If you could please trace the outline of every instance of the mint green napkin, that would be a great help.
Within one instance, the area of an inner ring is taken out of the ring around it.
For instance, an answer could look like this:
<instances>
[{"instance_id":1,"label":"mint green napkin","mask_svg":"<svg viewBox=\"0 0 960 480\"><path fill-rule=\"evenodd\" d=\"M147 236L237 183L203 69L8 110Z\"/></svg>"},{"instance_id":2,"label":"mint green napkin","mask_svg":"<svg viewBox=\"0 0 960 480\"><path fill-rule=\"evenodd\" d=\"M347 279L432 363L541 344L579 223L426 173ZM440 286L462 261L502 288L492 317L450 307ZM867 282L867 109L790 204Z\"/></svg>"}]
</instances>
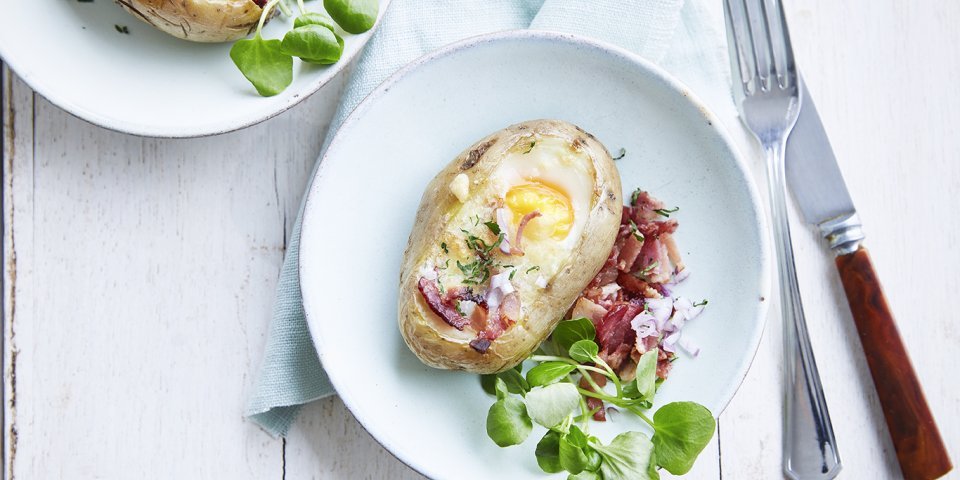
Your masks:
<instances>
[{"instance_id":1,"label":"mint green napkin","mask_svg":"<svg viewBox=\"0 0 960 480\"><path fill-rule=\"evenodd\" d=\"M528 28L572 33L616 44L661 65L687 83L713 107L735 116L730 100L722 13L717 6L707 6L705 2L669 0L393 0L381 23L357 62L327 136L327 143L341 123L363 98L391 74L407 63L442 46L471 36L504 30ZM285 435L301 405L335 393L318 359L304 316L298 274L301 206L280 275L268 341L257 384L249 400L245 414L273 435Z\"/></svg>"}]
</instances>

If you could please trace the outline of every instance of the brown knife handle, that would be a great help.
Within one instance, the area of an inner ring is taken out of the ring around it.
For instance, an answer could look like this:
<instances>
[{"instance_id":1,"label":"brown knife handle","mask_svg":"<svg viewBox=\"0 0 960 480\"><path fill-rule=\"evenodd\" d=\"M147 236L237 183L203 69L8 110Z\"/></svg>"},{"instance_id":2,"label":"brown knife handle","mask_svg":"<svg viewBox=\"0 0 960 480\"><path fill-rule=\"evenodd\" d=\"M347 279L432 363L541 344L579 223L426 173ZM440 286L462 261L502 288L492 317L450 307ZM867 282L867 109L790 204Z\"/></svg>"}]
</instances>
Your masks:
<instances>
[{"instance_id":1,"label":"brown knife handle","mask_svg":"<svg viewBox=\"0 0 960 480\"><path fill-rule=\"evenodd\" d=\"M860 248L854 252L836 257L836 263L878 395L904 478L908 480L929 480L941 477L951 470L952 466L944 444L924 397L917 377L909 359L866 249Z\"/></svg>"}]
</instances>

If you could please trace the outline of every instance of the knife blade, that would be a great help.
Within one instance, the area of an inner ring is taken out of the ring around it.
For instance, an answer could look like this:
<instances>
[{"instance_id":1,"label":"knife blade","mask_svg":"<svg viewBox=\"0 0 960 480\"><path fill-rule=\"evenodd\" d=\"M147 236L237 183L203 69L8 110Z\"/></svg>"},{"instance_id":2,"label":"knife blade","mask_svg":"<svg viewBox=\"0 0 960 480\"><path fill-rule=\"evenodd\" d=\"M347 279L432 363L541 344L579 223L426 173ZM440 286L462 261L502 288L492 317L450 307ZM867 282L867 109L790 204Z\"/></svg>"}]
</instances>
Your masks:
<instances>
[{"instance_id":1,"label":"knife blade","mask_svg":"<svg viewBox=\"0 0 960 480\"><path fill-rule=\"evenodd\" d=\"M837 256L835 260L893 443L904 478L908 480L926 480L940 477L952 469L952 464L912 366L866 249L859 246L864 237L859 219L812 98L801 78L802 104L798 120L788 140L786 151L786 180L807 222L816 225Z\"/></svg>"},{"instance_id":2,"label":"knife blade","mask_svg":"<svg viewBox=\"0 0 960 480\"><path fill-rule=\"evenodd\" d=\"M787 143L786 158L786 177L804 217L808 223L818 225L835 218L856 214L856 210L843 179L827 136L812 98L806 88L805 83L801 81L803 103L799 117Z\"/></svg>"}]
</instances>

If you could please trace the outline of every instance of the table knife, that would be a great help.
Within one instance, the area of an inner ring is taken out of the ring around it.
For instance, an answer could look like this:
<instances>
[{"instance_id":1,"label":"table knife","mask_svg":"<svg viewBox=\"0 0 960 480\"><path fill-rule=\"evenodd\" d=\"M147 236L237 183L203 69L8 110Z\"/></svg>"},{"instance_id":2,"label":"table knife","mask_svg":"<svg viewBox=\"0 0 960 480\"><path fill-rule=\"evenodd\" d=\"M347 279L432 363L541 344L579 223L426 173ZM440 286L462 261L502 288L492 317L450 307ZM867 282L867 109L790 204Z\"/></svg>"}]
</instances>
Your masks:
<instances>
[{"instance_id":1,"label":"table knife","mask_svg":"<svg viewBox=\"0 0 960 480\"><path fill-rule=\"evenodd\" d=\"M786 179L806 221L815 225L836 256L835 261L903 474L906 480L927 480L943 476L953 467L904 346L867 251L860 244L865 238L857 212L843 179L835 157L811 96L803 84L801 113L788 142L786 153Z\"/></svg>"}]
</instances>

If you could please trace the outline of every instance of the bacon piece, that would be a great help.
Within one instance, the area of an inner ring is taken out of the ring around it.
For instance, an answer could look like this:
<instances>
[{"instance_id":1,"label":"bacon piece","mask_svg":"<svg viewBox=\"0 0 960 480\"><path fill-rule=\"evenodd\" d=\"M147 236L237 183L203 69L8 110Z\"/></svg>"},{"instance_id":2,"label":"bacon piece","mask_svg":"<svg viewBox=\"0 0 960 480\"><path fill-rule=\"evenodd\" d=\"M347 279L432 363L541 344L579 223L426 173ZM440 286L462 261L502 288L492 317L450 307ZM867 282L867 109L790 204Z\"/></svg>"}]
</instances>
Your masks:
<instances>
[{"instance_id":1,"label":"bacon piece","mask_svg":"<svg viewBox=\"0 0 960 480\"><path fill-rule=\"evenodd\" d=\"M617 278L617 283L626 291L635 297L645 297L645 294L649 286L646 282L629 273L621 273Z\"/></svg>"},{"instance_id":2,"label":"bacon piece","mask_svg":"<svg viewBox=\"0 0 960 480\"><path fill-rule=\"evenodd\" d=\"M501 336L506 329L516 323L520 315L520 300L515 291L504 297L499 305L495 308L487 310L487 305L480 306L475 310L481 310L481 307L485 313L482 318L482 321L473 323L474 328L478 331L477 337L470 342L470 346L480 353L486 353L492 341Z\"/></svg>"},{"instance_id":3,"label":"bacon piece","mask_svg":"<svg viewBox=\"0 0 960 480\"><path fill-rule=\"evenodd\" d=\"M658 200L654 198L646 191L641 191L637 196L636 200L630 209L633 219L637 224L651 222L659 217L655 210L664 209L664 204Z\"/></svg>"},{"instance_id":4,"label":"bacon piece","mask_svg":"<svg viewBox=\"0 0 960 480\"><path fill-rule=\"evenodd\" d=\"M585 297L582 297L577 300L572 310L571 319L583 318L587 318L591 320L595 327L596 327L600 324L607 313L607 309Z\"/></svg>"},{"instance_id":5,"label":"bacon piece","mask_svg":"<svg viewBox=\"0 0 960 480\"><path fill-rule=\"evenodd\" d=\"M602 400L588 396L587 401L587 405L590 410L597 409L597 410L593 415L593 420L600 422L605 422L606 420L605 411Z\"/></svg>"},{"instance_id":6,"label":"bacon piece","mask_svg":"<svg viewBox=\"0 0 960 480\"><path fill-rule=\"evenodd\" d=\"M523 231L528 223L532 220L536 218L541 216L541 214L538 210L534 210L523 217L519 223L516 234L515 240L512 247L519 251L519 255L523 255L522 247L521 246L521 242Z\"/></svg>"},{"instance_id":7,"label":"bacon piece","mask_svg":"<svg viewBox=\"0 0 960 480\"><path fill-rule=\"evenodd\" d=\"M602 320L598 328L596 337L604 355L617 362L616 366L610 364L611 368L617 368L633 347L636 339L636 334L630 323L633 318L642 311L642 306L635 303L620 303L613 307ZM626 344L626 350L622 348Z\"/></svg>"},{"instance_id":8,"label":"bacon piece","mask_svg":"<svg viewBox=\"0 0 960 480\"><path fill-rule=\"evenodd\" d=\"M632 270L635 263L641 252L643 246L645 242L638 240L632 232L623 240L623 245L620 252L617 266L619 271L624 272L628 272Z\"/></svg>"},{"instance_id":9,"label":"bacon piece","mask_svg":"<svg viewBox=\"0 0 960 480\"><path fill-rule=\"evenodd\" d=\"M419 290L433 312L443 319L446 323L460 331L469 323L469 320L459 313L453 305L441 298L437 282L421 277L418 283Z\"/></svg>"}]
</instances>

